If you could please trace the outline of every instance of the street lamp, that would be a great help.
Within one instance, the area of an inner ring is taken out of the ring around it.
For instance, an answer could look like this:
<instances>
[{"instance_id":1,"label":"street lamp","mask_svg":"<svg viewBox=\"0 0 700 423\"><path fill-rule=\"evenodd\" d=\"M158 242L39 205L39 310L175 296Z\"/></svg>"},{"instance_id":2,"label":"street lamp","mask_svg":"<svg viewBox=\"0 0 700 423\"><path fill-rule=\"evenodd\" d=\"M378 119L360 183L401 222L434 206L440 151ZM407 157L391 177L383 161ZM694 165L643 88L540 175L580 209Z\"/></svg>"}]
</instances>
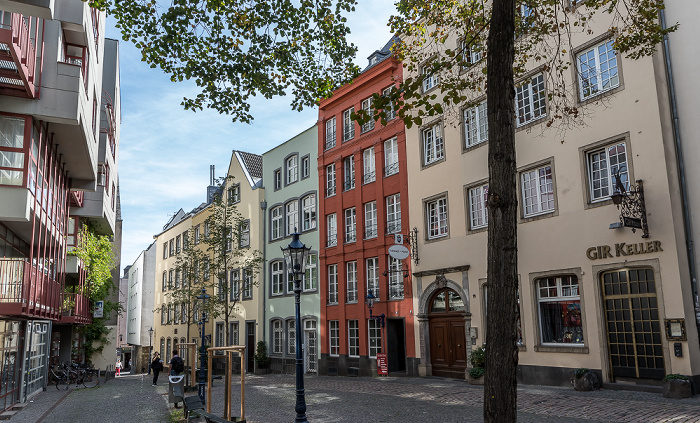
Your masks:
<instances>
[{"instance_id":1,"label":"street lamp","mask_svg":"<svg viewBox=\"0 0 700 423\"><path fill-rule=\"evenodd\" d=\"M153 329L152 327L148 330L149 334L149 353L148 372L149 376L151 373L151 363L152 357L151 359L152 349L152 339Z\"/></svg>"},{"instance_id":2,"label":"street lamp","mask_svg":"<svg viewBox=\"0 0 700 423\"><path fill-rule=\"evenodd\" d=\"M205 401L206 379L206 363L207 359L205 345L205 324L207 320L206 316L205 307L206 303L210 296L206 294L206 289L202 287L202 293L196 298L202 300L202 306L199 323L201 326L201 338L200 361L200 365L198 389L198 395L203 404Z\"/></svg>"},{"instance_id":3,"label":"street lamp","mask_svg":"<svg viewBox=\"0 0 700 423\"><path fill-rule=\"evenodd\" d=\"M383 313L378 316L373 316L372 311L375 303L378 299L374 296L371 289L369 289L366 298L366 303L368 307L369 311L369 315L370 319L373 319L379 323L381 328L384 328L385 324L385 314Z\"/></svg>"},{"instance_id":4,"label":"street lamp","mask_svg":"<svg viewBox=\"0 0 700 423\"><path fill-rule=\"evenodd\" d=\"M307 261L307 257L311 248L304 245L299 239L299 234L295 229L292 240L286 248L281 248L284 255L287 267L294 279L295 309L296 353L296 406L295 404L296 417L295 422L308 422L307 418L305 414L306 410L303 376L303 359L301 341L300 300L300 295L302 290L301 283L302 275L304 275Z\"/></svg>"}]
</instances>

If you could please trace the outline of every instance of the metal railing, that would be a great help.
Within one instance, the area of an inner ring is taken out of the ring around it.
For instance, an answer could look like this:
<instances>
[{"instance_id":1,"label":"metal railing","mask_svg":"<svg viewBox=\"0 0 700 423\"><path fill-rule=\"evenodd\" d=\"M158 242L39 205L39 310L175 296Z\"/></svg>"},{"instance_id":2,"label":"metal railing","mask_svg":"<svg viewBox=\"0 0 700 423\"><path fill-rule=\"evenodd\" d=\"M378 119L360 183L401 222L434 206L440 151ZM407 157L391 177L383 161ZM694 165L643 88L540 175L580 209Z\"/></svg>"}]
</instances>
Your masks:
<instances>
[{"instance_id":1,"label":"metal railing","mask_svg":"<svg viewBox=\"0 0 700 423\"><path fill-rule=\"evenodd\" d=\"M353 230L351 231L346 232L345 237L345 243L346 243L356 242L356 232Z\"/></svg>"},{"instance_id":2,"label":"metal railing","mask_svg":"<svg viewBox=\"0 0 700 423\"><path fill-rule=\"evenodd\" d=\"M358 301L358 292L356 288L355 290L353 290L347 291L346 296L346 303L357 303Z\"/></svg>"},{"instance_id":3,"label":"metal railing","mask_svg":"<svg viewBox=\"0 0 700 423\"><path fill-rule=\"evenodd\" d=\"M385 176L389 176L395 174L399 172L399 164L398 162L387 165L385 168Z\"/></svg>"},{"instance_id":4,"label":"metal railing","mask_svg":"<svg viewBox=\"0 0 700 423\"><path fill-rule=\"evenodd\" d=\"M327 239L327 247L337 246L337 235L335 234L331 235L329 235Z\"/></svg>"},{"instance_id":5,"label":"metal railing","mask_svg":"<svg viewBox=\"0 0 700 423\"><path fill-rule=\"evenodd\" d=\"M336 194L336 189L335 185L332 186L327 188L326 191L326 196L328 197L332 196Z\"/></svg>"},{"instance_id":6,"label":"metal railing","mask_svg":"<svg viewBox=\"0 0 700 423\"><path fill-rule=\"evenodd\" d=\"M350 179L346 179L344 183L344 189L345 191L350 190L355 188L355 182L354 178L348 178Z\"/></svg>"},{"instance_id":7,"label":"metal railing","mask_svg":"<svg viewBox=\"0 0 700 423\"><path fill-rule=\"evenodd\" d=\"M398 219L388 220L387 223L387 232L388 234L392 234L397 233L401 231L401 220L399 217Z\"/></svg>"},{"instance_id":8,"label":"metal railing","mask_svg":"<svg viewBox=\"0 0 700 423\"><path fill-rule=\"evenodd\" d=\"M363 176L363 183L365 184L373 182L376 180L376 172L374 171L366 173Z\"/></svg>"},{"instance_id":9,"label":"metal railing","mask_svg":"<svg viewBox=\"0 0 700 423\"><path fill-rule=\"evenodd\" d=\"M337 290L335 291L329 291L328 296L328 304L338 304L338 294Z\"/></svg>"},{"instance_id":10,"label":"metal railing","mask_svg":"<svg viewBox=\"0 0 700 423\"><path fill-rule=\"evenodd\" d=\"M0 302L5 303L15 303L22 302L23 298L23 289L25 277L29 272L29 263L23 259L4 258L0 260Z\"/></svg>"},{"instance_id":11,"label":"metal railing","mask_svg":"<svg viewBox=\"0 0 700 423\"><path fill-rule=\"evenodd\" d=\"M364 232L364 237L365 239L376 238L378 234L378 231L376 225L370 228L366 228Z\"/></svg>"},{"instance_id":12,"label":"metal railing","mask_svg":"<svg viewBox=\"0 0 700 423\"><path fill-rule=\"evenodd\" d=\"M60 313L61 285L56 279L56 265L39 260L37 265L33 265L27 260L23 258L1 258L0 263L0 313L33 315L51 318L58 318Z\"/></svg>"}]
</instances>

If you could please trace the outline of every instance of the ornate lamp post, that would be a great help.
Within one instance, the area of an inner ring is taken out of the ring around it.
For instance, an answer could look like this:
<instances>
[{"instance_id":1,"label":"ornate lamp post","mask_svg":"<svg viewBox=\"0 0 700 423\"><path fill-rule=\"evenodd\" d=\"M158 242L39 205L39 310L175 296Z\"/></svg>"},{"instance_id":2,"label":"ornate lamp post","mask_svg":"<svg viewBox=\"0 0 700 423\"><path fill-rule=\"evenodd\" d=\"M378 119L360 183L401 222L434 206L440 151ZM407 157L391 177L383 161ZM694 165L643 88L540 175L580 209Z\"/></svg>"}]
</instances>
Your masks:
<instances>
[{"instance_id":1,"label":"ornate lamp post","mask_svg":"<svg viewBox=\"0 0 700 423\"><path fill-rule=\"evenodd\" d=\"M206 292L206 288L202 288L202 294L196 298L202 300L201 311L199 323L201 326L201 339L200 360L200 364L198 388L198 395L203 404L205 402L206 380L206 372L207 358L205 346L205 341L206 337L205 332L205 326L207 319L205 308L207 300L211 297Z\"/></svg>"},{"instance_id":2,"label":"ornate lamp post","mask_svg":"<svg viewBox=\"0 0 700 423\"><path fill-rule=\"evenodd\" d=\"M381 328L384 328L385 324L385 314L383 313L378 316L373 316L372 311L375 303L377 299L373 294L371 289L369 289L366 298L366 303L368 307L369 311L369 315L370 319L373 319L379 323Z\"/></svg>"},{"instance_id":3,"label":"ornate lamp post","mask_svg":"<svg viewBox=\"0 0 700 423\"><path fill-rule=\"evenodd\" d=\"M152 350L152 339L153 329L152 327L148 330L149 334L149 353L148 372L149 376L151 373L151 364L152 356L151 358Z\"/></svg>"},{"instance_id":4,"label":"ornate lamp post","mask_svg":"<svg viewBox=\"0 0 700 423\"><path fill-rule=\"evenodd\" d=\"M287 266L294 279L295 309L296 353L296 406L295 404L296 417L295 422L308 422L307 418L305 414L306 410L303 376L303 359L301 341L300 300L300 295L302 290L301 283L302 275L305 275L305 269L310 247L306 247L299 239L299 233L295 230L292 241L286 248L281 248L283 252Z\"/></svg>"}]
</instances>

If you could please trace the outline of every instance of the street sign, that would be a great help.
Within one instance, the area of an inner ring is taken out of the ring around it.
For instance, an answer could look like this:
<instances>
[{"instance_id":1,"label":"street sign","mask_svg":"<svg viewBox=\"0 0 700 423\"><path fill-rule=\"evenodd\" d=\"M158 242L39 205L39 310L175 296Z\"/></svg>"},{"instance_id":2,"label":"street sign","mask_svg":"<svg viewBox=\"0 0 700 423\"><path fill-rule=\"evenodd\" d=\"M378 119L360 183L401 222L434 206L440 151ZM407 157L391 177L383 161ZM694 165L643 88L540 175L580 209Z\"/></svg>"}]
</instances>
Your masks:
<instances>
[{"instance_id":1,"label":"street sign","mask_svg":"<svg viewBox=\"0 0 700 423\"><path fill-rule=\"evenodd\" d=\"M403 245L392 245L388 250L390 256L396 259L401 260L405 259L410 255L409 248Z\"/></svg>"},{"instance_id":2,"label":"street sign","mask_svg":"<svg viewBox=\"0 0 700 423\"><path fill-rule=\"evenodd\" d=\"M104 303L103 301L97 301L95 304L93 315L94 318L101 318L103 317Z\"/></svg>"},{"instance_id":3,"label":"street sign","mask_svg":"<svg viewBox=\"0 0 700 423\"><path fill-rule=\"evenodd\" d=\"M638 229L642 229L642 226L641 219L632 217L623 216L623 224L625 227L629 227Z\"/></svg>"},{"instance_id":4,"label":"street sign","mask_svg":"<svg viewBox=\"0 0 700 423\"><path fill-rule=\"evenodd\" d=\"M385 353L377 353L377 374L380 375L388 375L388 365L387 354Z\"/></svg>"}]
</instances>

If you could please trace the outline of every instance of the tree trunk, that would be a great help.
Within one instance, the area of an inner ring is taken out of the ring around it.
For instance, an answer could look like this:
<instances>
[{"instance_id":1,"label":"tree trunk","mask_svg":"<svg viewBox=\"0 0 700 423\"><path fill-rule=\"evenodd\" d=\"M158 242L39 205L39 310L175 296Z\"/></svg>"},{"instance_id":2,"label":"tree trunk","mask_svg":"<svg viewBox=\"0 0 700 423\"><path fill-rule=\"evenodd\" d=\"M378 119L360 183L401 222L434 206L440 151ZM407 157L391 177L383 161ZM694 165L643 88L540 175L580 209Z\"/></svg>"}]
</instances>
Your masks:
<instances>
[{"instance_id":1,"label":"tree trunk","mask_svg":"<svg viewBox=\"0 0 700 423\"><path fill-rule=\"evenodd\" d=\"M518 353L516 337L517 277L517 188L515 146L515 113L513 71L515 22L516 6L514 0L494 0L487 47L487 101L489 148L488 155L489 178L488 209L487 327L484 402L484 422L489 423L515 423L517 419L517 383L516 376Z\"/></svg>"}]
</instances>

